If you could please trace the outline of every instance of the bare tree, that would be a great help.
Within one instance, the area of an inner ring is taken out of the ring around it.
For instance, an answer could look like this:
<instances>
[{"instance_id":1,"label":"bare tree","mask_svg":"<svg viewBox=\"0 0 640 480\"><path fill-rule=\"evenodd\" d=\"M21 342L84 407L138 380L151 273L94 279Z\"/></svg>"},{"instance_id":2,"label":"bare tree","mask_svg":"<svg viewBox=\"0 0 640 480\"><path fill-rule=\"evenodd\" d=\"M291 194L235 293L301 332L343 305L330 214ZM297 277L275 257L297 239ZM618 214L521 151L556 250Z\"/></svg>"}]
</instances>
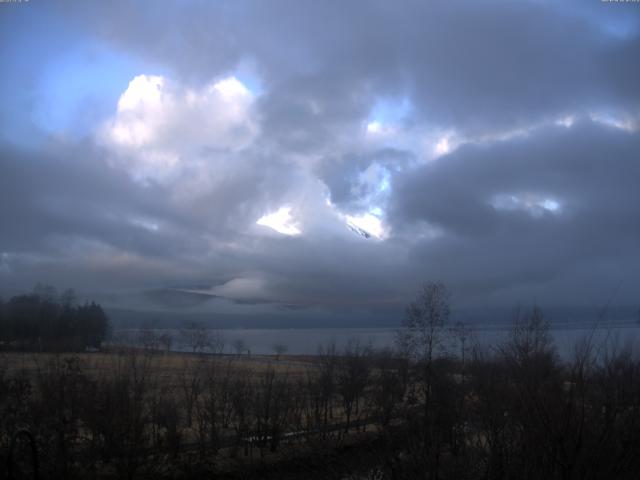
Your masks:
<instances>
[{"instance_id":1,"label":"bare tree","mask_svg":"<svg viewBox=\"0 0 640 480\"><path fill-rule=\"evenodd\" d=\"M141 347L149 351L153 351L158 350L160 343L159 337L153 328L144 328L138 331L136 343Z\"/></svg>"},{"instance_id":2,"label":"bare tree","mask_svg":"<svg viewBox=\"0 0 640 480\"><path fill-rule=\"evenodd\" d=\"M397 338L398 347L416 361L422 361L430 365L438 349L442 348L444 337L444 328L449 319L450 313L449 301L450 295L446 287L441 283L427 282L422 286L415 299L407 308L401 329L398 333Z\"/></svg>"},{"instance_id":3,"label":"bare tree","mask_svg":"<svg viewBox=\"0 0 640 480\"><path fill-rule=\"evenodd\" d=\"M223 334L220 330L216 329L214 330L210 330L209 337L209 347L212 353L219 355L223 353L225 345L225 339Z\"/></svg>"},{"instance_id":4,"label":"bare tree","mask_svg":"<svg viewBox=\"0 0 640 480\"><path fill-rule=\"evenodd\" d=\"M247 350L246 342L242 339L236 339L232 344L232 346L235 351L237 355L240 355Z\"/></svg>"},{"instance_id":5,"label":"bare tree","mask_svg":"<svg viewBox=\"0 0 640 480\"><path fill-rule=\"evenodd\" d=\"M183 360L183 364L179 374L179 384L182 395L183 402L186 412L186 426L190 429L193 419L193 412L199 397L203 389L204 379L204 358L200 357L196 359L185 357Z\"/></svg>"},{"instance_id":6,"label":"bare tree","mask_svg":"<svg viewBox=\"0 0 640 480\"><path fill-rule=\"evenodd\" d=\"M253 407L254 432L259 442L261 456L264 456L264 448L268 443L271 453L276 450L288 423L289 415L293 402L290 394L287 374L277 374L273 368L268 368L259 378L254 390L254 395L251 403Z\"/></svg>"},{"instance_id":7,"label":"bare tree","mask_svg":"<svg viewBox=\"0 0 640 480\"><path fill-rule=\"evenodd\" d=\"M380 427L383 429L387 428L394 416L398 414L399 408L405 395L408 383L408 368L406 359L398 357L390 350L378 351L373 359L375 362L373 371L372 386L370 397L371 407L376 417Z\"/></svg>"},{"instance_id":8,"label":"bare tree","mask_svg":"<svg viewBox=\"0 0 640 480\"><path fill-rule=\"evenodd\" d=\"M233 378L238 373L231 368L231 362L223 362L213 361L208 364L204 374L202 394L200 401L195 403L196 411L198 436L200 447L200 453L204 454L207 450L214 454L218 451L223 432L230 427L231 419L233 413L232 394Z\"/></svg>"},{"instance_id":9,"label":"bare tree","mask_svg":"<svg viewBox=\"0 0 640 480\"><path fill-rule=\"evenodd\" d=\"M201 324L195 322L190 324L185 328L180 331L183 342L186 346L190 347L193 353L203 353L206 349L211 348L212 343L209 331Z\"/></svg>"},{"instance_id":10,"label":"bare tree","mask_svg":"<svg viewBox=\"0 0 640 480\"><path fill-rule=\"evenodd\" d=\"M158 341L159 343L163 348L165 352L165 353L169 353L171 351L171 347L173 342L173 338L171 334L168 332L164 332L158 337Z\"/></svg>"},{"instance_id":11,"label":"bare tree","mask_svg":"<svg viewBox=\"0 0 640 480\"><path fill-rule=\"evenodd\" d=\"M450 295L446 287L441 283L427 282L422 286L415 299L407 308L402 328L397 332L397 343L399 350L405 354L407 358L414 361L421 367L419 376L425 402L428 406L430 400L433 377L433 364L435 356L443 351L445 338L445 326L449 320L450 312L449 301Z\"/></svg>"},{"instance_id":12,"label":"bare tree","mask_svg":"<svg viewBox=\"0 0 640 480\"><path fill-rule=\"evenodd\" d=\"M543 357L551 357L555 355L555 347L552 341L549 331L549 322L545 319L541 309L535 305L528 314L517 310L514 323L509 340L503 348L503 353L509 358L518 363Z\"/></svg>"},{"instance_id":13,"label":"bare tree","mask_svg":"<svg viewBox=\"0 0 640 480\"><path fill-rule=\"evenodd\" d=\"M360 345L356 340L350 340L345 348L344 352L340 360L340 366L337 377L337 388L342 400L343 407L346 418L345 432L348 431L351 425L352 418L360 413L361 400L364 394L369 381L372 367L371 354L371 347Z\"/></svg>"},{"instance_id":14,"label":"bare tree","mask_svg":"<svg viewBox=\"0 0 640 480\"><path fill-rule=\"evenodd\" d=\"M457 322L454 326L450 328L449 332L455 345L453 346L459 348L459 359L461 363L461 371L462 379L464 382L466 371L466 361L470 347L469 343L474 340L473 332L470 327L462 322Z\"/></svg>"},{"instance_id":15,"label":"bare tree","mask_svg":"<svg viewBox=\"0 0 640 480\"><path fill-rule=\"evenodd\" d=\"M272 350L275 352L277 361L278 360L280 360L281 355L282 355L286 353L288 349L287 345L281 343L277 343L272 346Z\"/></svg>"},{"instance_id":16,"label":"bare tree","mask_svg":"<svg viewBox=\"0 0 640 480\"><path fill-rule=\"evenodd\" d=\"M407 308L402 328L398 333L397 341L400 348L411 359L417 363L417 384L419 391L417 398L422 401L422 409L421 420L415 423L417 431L415 447L413 457L423 463L423 467L428 469L429 478L437 478L439 474L442 445L442 430L440 426L443 417L439 413L447 405L443 395L447 383L441 373L434 370L434 359L443 351L445 327L449 319L450 311L449 303L450 295L443 283L426 282L421 288L416 298Z\"/></svg>"},{"instance_id":17,"label":"bare tree","mask_svg":"<svg viewBox=\"0 0 640 480\"><path fill-rule=\"evenodd\" d=\"M326 347L321 345L318 349L319 363L319 369L315 378L319 395L320 405L322 430L325 436L329 429L329 419L333 418L333 402L336 391L336 372L338 364L338 359L335 342L329 342Z\"/></svg>"},{"instance_id":18,"label":"bare tree","mask_svg":"<svg viewBox=\"0 0 640 480\"><path fill-rule=\"evenodd\" d=\"M238 448L249 433L251 425L251 400L254 394L254 383L248 379L248 375L244 374L239 374L234 376L231 382L230 394L230 400L232 408L232 413L230 417L230 424L235 433L236 441L234 447L230 455L235 456Z\"/></svg>"}]
</instances>

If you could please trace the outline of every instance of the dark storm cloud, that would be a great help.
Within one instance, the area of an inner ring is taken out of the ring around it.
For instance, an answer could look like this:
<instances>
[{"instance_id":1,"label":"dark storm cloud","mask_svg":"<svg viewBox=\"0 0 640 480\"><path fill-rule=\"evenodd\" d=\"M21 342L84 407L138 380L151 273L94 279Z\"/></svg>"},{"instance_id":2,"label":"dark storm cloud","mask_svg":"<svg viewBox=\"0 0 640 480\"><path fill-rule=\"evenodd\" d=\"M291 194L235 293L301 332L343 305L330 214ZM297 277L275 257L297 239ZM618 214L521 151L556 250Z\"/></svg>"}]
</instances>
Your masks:
<instances>
[{"instance_id":1,"label":"dark storm cloud","mask_svg":"<svg viewBox=\"0 0 640 480\"><path fill-rule=\"evenodd\" d=\"M351 2L338 8L326 2L296 2L264 3L255 17L261 24L254 29L257 38L275 38L279 45L286 45L293 37L302 53L300 63L292 66L276 63L276 68L270 68L268 52L264 52L266 77L276 84L302 75L323 83L313 89L316 96L348 102L355 97L350 91L355 87L364 92L369 88L375 95L409 95L415 104L417 117L434 123L485 130L496 124L500 126L522 123L569 111L601 108L615 101L620 109L637 109L640 72L633 55L640 44L639 31L640 13L630 9L608 19L609 25L597 21L602 9L586 14L579 8L562 10L545 2L409 2L399 6L386 2ZM626 20L627 35L616 35L621 16ZM245 43L256 41L248 31Z\"/></svg>"},{"instance_id":2,"label":"dark storm cloud","mask_svg":"<svg viewBox=\"0 0 640 480\"><path fill-rule=\"evenodd\" d=\"M151 185L141 188L122 172L110 168L104 161L104 152L90 143L72 144L68 145L50 142L37 152L21 150L13 146L3 145L0 151L0 162L3 174L0 180L2 223L10 226L0 240L0 250L15 251L52 247L50 241L52 237L78 236L102 240L115 247L152 255L163 255L179 246L158 242L135 220L149 218L184 226L184 218L166 203L167 192L162 187Z\"/></svg>"},{"instance_id":3,"label":"dark storm cloud","mask_svg":"<svg viewBox=\"0 0 640 480\"><path fill-rule=\"evenodd\" d=\"M295 76L277 83L273 88L259 103L260 113L264 121L264 134L281 148L295 151L310 152L321 150L330 144L346 130L353 129L353 122L358 119L366 118L369 109L374 97L362 87L357 79L348 79L348 81L338 82L329 75L310 75L301 77Z\"/></svg>"},{"instance_id":4,"label":"dark storm cloud","mask_svg":"<svg viewBox=\"0 0 640 480\"><path fill-rule=\"evenodd\" d=\"M621 281L626 285L624 291L630 296L639 294L633 289L639 280L637 270L627 267L638 262L640 229L640 197L637 181L640 176L640 135L585 121L568 128L557 126L538 129L525 136L489 145L467 145L457 151L396 180L391 216L400 228L423 222L439 229L441 233L436 239L417 244L412 250L413 261L420 265L428 265L433 272L471 290L489 292L524 285L548 285L562 276L573 278L574 302L579 289L588 289L591 293L606 284L611 288ZM604 277L600 268L603 264L618 265ZM559 292L548 292L556 299L568 293L566 288Z\"/></svg>"},{"instance_id":5,"label":"dark storm cloud","mask_svg":"<svg viewBox=\"0 0 640 480\"><path fill-rule=\"evenodd\" d=\"M625 218L639 207L637 183L640 173L640 165L637 160L640 150L640 135L585 120L568 127L557 126L535 129L523 136L516 136L510 140L487 144L469 144L444 157L397 178L394 188L396 195L394 216L410 221L421 218L458 234L480 234L508 227L521 216L524 223L535 224L536 216L517 214L517 218L510 218L511 212L505 214L491 204L495 195L532 193L539 197L556 199L561 205L560 211L566 213L569 219L593 218L594 213L600 215L597 220L610 221L619 216ZM628 222L631 229L640 228L635 222Z\"/></svg>"},{"instance_id":6,"label":"dark storm cloud","mask_svg":"<svg viewBox=\"0 0 640 480\"><path fill-rule=\"evenodd\" d=\"M586 6L581 3L558 5L542 2L405 2L400 6L387 2L350 2L346 3L273 1L265 2L196 3L183 8L171 3L150 15L150 5L140 2L114 7L110 4L90 4L69 10L110 41L174 67L176 74L203 81L234 68L243 57L252 59L268 91L263 102L267 128L277 131L311 130L309 141L315 140L334 121L359 118L371 96L411 96L417 118L437 124L484 131L493 127L527 123L555 115L593 109L612 108L628 112L637 110L640 73L638 62L640 12L630 8L613 9L610 5ZM322 113L316 116L310 114L308 104L314 100Z\"/></svg>"}]
</instances>

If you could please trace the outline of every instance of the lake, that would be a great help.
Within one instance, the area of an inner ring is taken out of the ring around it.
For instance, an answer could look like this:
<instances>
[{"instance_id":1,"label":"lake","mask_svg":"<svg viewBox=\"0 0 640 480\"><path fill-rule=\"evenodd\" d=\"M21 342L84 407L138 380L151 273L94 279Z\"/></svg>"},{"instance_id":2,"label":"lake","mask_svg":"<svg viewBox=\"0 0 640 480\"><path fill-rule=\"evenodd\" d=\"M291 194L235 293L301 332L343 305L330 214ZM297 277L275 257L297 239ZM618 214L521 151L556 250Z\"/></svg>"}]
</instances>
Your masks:
<instances>
[{"instance_id":1,"label":"lake","mask_svg":"<svg viewBox=\"0 0 640 480\"><path fill-rule=\"evenodd\" d=\"M319 346L335 343L338 351L342 350L351 339L378 349L393 346L397 328L311 328L307 329L220 329L214 331L221 334L224 340L224 353L234 353L233 344L240 339L252 354L274 354L274 345L280 344L285 346L288 354L317 354ZM596 344L605 344L610 348L615 346L621 347L632 343L637 349L640 344L640 326L636 323L628 322L596 328L592 325L565 324L551 327L550 333L562 357L570 356L576 343L590 336ZM496 347L508 337L512 326L504 325L475 326L470 329L473 340L485 347ZM173 339L172 351L189 351L189 347L181 342L180 330L172 329L156 329L157 334L169 333ZM128 343L133 343L139 330L131 329L114 332ZM455 349L453 341L449 348Z\"/></svg>"}]
</instances>

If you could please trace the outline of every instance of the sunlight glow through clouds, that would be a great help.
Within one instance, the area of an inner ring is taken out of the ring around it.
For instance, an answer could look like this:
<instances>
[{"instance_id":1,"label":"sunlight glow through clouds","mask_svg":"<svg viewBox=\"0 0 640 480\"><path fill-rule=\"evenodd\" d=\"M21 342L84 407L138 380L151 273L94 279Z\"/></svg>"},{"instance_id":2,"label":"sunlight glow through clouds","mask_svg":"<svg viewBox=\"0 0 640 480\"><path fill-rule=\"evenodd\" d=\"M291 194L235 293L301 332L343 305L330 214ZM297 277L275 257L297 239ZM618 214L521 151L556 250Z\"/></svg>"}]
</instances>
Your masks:
<instances>
[{"instance_id":1,"label":"sunlight glow through clouds","mask_svg":"<svg viewBox=\"0 0 640 480\"><path fill-rule=\"evenodd\" d=\"M388 236L380 218L372 213L364 213L366 214L353 216L351 215L344 215L348 225L354 226L362 230L379 239L384 239Z\"/></svg>"},{"instance_id":2,"label":"sunlight glow through clouds","mask_svg":"<svg viewBox=\"0 0 640 480\"><path fill-rule=\"evenodd\" d=\"M342 213L331 201L328 196L325 200L325 204L340 221L347 226L351 230L355 230L358 234L363 232L379 240L383 240L389 237L388 229L384 227L381 218L384 214L383 209L377 206L371 207L368 213L357 215L350 215Z\"/></svg>"},{"instance_id":3,"label":"sunlight glow through clouds","mask_svg":"<svg viewBox=\"0 0 640 480\"><path fill-rule=\"evenodd\" d=\"M265 215L256 221L256 224L268 227L282 234L290 236L296 236L302 233L298 223L293 218L291 214L291 207L284 206L275 212Z\"/></svg>"}]
</instances>

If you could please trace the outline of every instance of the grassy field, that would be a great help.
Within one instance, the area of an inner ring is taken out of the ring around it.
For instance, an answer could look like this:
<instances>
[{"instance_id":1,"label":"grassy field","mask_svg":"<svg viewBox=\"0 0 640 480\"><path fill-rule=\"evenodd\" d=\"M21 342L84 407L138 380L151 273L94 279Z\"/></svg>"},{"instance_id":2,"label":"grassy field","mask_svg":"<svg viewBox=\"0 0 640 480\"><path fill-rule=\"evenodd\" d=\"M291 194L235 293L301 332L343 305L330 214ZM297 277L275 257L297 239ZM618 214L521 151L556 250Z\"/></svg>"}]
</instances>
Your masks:
<instances>
[{"instance_id":1,"label":"grassy field","mask_svg":"<svg viewBox=\"0 0 640 480\"><path fill-rule=\"evenodd\" d=\"M61 362L72 358L78 360L86 370L99 375L120 368L133 354L138 358L144 358L153 371L170 376L184 370L203 366L213 368L225 368L229 366L259 374L269 370L295 375L301 375L316 367L317 361L313 357L287 356L282 355L279 359L274 355L209 355L172 352L166 353L149 353L129 349L120 351L82 353L66 352L57 353L41 352L0 352L0 368L7 373L21 372L30 375L53 362Z\"/></svg>"}]
</instances>

